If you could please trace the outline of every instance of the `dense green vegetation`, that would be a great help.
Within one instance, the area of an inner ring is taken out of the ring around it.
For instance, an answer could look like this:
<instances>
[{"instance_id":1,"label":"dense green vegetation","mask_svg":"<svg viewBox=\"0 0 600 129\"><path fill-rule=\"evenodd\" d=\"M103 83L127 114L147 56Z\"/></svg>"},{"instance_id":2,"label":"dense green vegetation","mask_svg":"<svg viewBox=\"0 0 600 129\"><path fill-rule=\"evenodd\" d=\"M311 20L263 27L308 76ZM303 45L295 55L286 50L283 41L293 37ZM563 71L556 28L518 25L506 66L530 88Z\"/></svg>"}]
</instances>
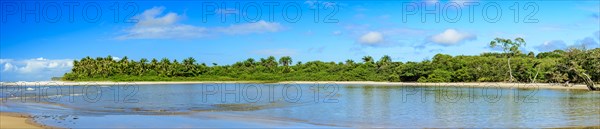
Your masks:
<instances>
[{"instance_id":1,"label":"dense green vegetation","mask_svg":"<svg viewBox=\"0 0 600 129\"><path fill-rule=\"evenodd\" d=\"M532 52L524 54L517 48L525 44L522 39L518 38L514 40L496 39L490 43L491 47L500 47L505 51L501 53L485 53L475 56L452 56L444 54L437 54L432 59L419 62L395 62L387 55L377 60L370 56L363 57L361 61L346 60L345 62L332 62L312 61L304 63L298 62L294 64L292 58L288 56L277 59L273 56L256 60L251 58L229 65L218 65L214 63L210 66L203 63L196 63L195 59L190 57L180 62L176 60L172 61L166 58L160 60L154 59L142 59L138 61L130 60L126 57L117 61L110 56L93 58L88 57L74 61L74 66L71 72L65 74L63 79L73 81L243 81L373 81L414 82L539 82L562 83L566 82L575 83L583 83L583 79L578 73L586 73L595 82L600 82L600 48L589 50L573 48L540 53L536 55Z\"/></svg>"}]
</instances>

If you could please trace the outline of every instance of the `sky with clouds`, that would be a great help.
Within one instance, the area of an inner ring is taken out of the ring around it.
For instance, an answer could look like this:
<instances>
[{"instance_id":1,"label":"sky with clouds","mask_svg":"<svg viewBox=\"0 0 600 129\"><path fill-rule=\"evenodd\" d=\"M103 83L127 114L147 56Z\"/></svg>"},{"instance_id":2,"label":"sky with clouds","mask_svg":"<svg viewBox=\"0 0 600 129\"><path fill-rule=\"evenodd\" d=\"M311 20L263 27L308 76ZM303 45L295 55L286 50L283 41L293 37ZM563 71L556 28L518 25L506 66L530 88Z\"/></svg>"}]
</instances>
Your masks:
<instances>
[{"instance_id":1,"label":"sky with clouds","mask_svg":"<svg viewBox=\"0 0 600 129\"><path fill-rule=\"evenodd\" d=\"M60 76L72 67L72 60L89 56L94 57L110 55L121 58L127 55L130 59L157 58L183 59L191 56L204 63L230 64L249 58L263 58L269 56L291 56L293 60L305 62L315 60L340 62L349 59L358 60L362 57L368 55L378 58L384 55L390 55L394 61L419 61L430 58L439 53L454 55L473 55L497 50L487 47L490 41L496 37L507 38L523 37L528 44L522 50L536 53L584 45L588 48L600 48L600 1L593 0L575 1L507 1L409 0L407 1L295 1L275 2L265 1L239 2L181 1L177 2L161 1L127 2L24 2L4 1L0 2L0 81L33 81L48 80L54 76Z\"/></svg>"}]
</instances>

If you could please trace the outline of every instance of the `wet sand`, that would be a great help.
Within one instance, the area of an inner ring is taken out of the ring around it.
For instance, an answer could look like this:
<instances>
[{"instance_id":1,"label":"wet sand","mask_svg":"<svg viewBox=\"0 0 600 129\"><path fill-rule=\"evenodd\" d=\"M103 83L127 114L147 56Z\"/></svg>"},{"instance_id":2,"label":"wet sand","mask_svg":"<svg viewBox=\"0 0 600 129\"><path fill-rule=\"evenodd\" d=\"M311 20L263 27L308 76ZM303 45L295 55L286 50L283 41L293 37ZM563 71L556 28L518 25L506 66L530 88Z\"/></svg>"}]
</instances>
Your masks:
<instances>
[{"instance_id":1,"label":"wet sand","mask_svg":"<svg viewBox=\"0 0 600 129\"><path fill-rule=\"evenodd\" d=\"M462 82L442 83L429 83L407 82L384 82L362 81L284 81L280 82L267 82L268 84L332 84L355 85L363 85L386 86L442 86L465 87L484 87L507 88L539 89L563 89L584 90L588 89L586 85L580 84L576 84L572 86L567 87L562 84L542 83L515 83L493 82L468 82L460 83ZM266 83L266 82L256 81L154 81L124 82L111 82L107 81L99 82L82 82L60 81L43 81L41 82L1 82L0 84L3 86L70 86L75 86L108 85L156 85L179 84L204 84L223 83L227 84L238 83Z\"/></svg>"},{"instance_id":2,"label":"wet sand","mask_svg":"<svg viewBox=\"0 0 600 129\"><path fill-rule=\"evenodd\" d=\"M20 114L16 113L0 112L0 128L5 129L36 129L49 128L53 128L51 127L43 126L43 125L33 122L30 116L28 115Z\"/></svg>"}]
</instances>

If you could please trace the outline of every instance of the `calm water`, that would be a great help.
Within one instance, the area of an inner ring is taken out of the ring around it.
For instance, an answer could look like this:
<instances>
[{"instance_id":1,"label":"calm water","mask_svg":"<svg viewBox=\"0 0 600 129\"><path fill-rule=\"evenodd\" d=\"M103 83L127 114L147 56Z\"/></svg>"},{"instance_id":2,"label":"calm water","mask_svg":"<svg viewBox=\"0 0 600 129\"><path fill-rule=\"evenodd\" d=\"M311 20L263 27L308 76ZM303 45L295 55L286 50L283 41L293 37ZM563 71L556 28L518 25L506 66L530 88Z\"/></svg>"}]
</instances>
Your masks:
<instances>
[{"instance_id":1,"label":"calm water","mask_svg":"<svg viewBox=\"0 0 600 129\"><path fill-rule=\"evenodd\" d=\"M441 127L450 128L459 127L550 127L587 126L598 126L600 122L600 93L580 90L516 89L480 88L393 86L332 85L292 85L270 84L195 84L193 85L152 85L130 86L39 86L17 87L3 86L0 96L3 100L0 106L2 112L16 112L32 114L35 121L48 125L69 128L92 127L96 128L119 127L401 127L418 128Z\"/></svg>"}]
</instances>

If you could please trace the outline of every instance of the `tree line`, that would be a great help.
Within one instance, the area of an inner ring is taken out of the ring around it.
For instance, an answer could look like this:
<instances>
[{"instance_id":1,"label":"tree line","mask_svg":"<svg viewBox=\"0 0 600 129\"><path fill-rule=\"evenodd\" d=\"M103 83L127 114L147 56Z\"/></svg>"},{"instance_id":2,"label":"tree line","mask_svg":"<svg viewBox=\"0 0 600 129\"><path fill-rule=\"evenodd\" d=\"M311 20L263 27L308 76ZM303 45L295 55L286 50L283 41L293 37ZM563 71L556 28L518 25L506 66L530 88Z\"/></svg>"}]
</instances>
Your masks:
<instances>
[{"instance_id":1,"label":"tree line","mask_svg":"<svg viewBox=\"0 0 600 129\"><path fill-rule=\"evenodd\" d=\"M256 60L251 58L228 65L197 63L195 59L190 57L181 61L166 58L150 60L143 58L138 61L128 59L127 57L117 60L110 56L93 58L89 57L74 61L72 70L64 75L62 79L70 81L380 81L403 82L531 82L554 83L585 83L586 79L583 74L593 81L600 82L600 48L590 50L579 48L571 48L535 54L531 52L525 54L520 51L519 47L525 45L525 40L518 38L513 40L498 38L490 42L490 47L498 47L503 49L503 53L484 53L472 56L466 55L453 56L445 54L437 54L431 59L418 62L394 62L391 57L386 55L376 60L370 56L364 56L361 61L348 60L341 62L326 62L320 61L298 62L294 63L291 57L285 56L278 59L273 56Z\"/></svg>"}]
</instances>

